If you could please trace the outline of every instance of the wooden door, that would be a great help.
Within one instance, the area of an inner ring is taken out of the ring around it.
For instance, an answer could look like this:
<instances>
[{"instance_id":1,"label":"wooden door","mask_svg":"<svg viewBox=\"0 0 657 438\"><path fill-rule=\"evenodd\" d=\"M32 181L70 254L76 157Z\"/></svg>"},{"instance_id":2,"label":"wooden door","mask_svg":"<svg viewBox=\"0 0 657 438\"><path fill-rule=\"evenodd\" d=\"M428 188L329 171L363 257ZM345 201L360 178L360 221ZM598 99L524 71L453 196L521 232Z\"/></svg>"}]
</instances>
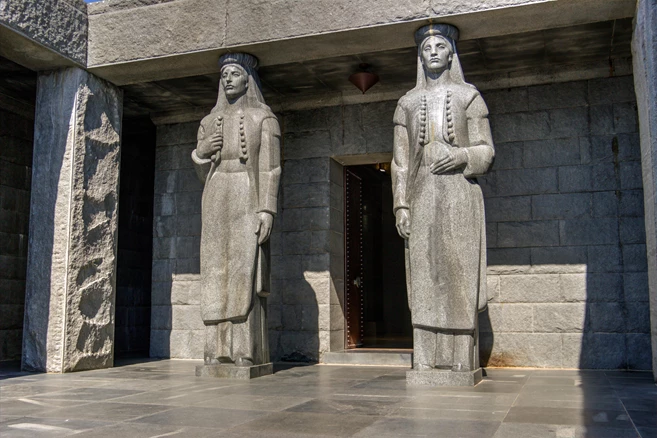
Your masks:
<instances>
[{"instance_id":1,"label":"wooden door","mask_svg":"<svg viewBox=\"0 0 657 438\"><path fill-rule=\"evenodd\" d=\"M362 246L363 226L362 203L362 179L345 166L344 180L345 218L345 278L346 342L347 348L356 348L362 346L363 340L363 280L363 259Z\"/></svg>"}]
</instances>

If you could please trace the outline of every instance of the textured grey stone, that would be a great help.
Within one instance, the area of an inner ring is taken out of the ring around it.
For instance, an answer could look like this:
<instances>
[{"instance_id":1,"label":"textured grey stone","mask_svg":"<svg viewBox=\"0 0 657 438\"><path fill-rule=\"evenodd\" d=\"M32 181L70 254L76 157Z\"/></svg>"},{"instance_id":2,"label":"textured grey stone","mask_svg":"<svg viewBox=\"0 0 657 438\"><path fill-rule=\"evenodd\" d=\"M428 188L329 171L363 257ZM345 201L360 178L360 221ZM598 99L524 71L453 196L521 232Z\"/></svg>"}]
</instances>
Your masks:
<instances>
[{"instance_id":1,"label":"textured grey stone","mask_svg":"<svg viewBox=\"0 0 657 438\"><path fill-rule=\"evenodd\" d=\"M589 272L604 272L609 273L618 272L622 272L623 268L621 251L619 246L614 244L615 245L594 245L588 246L588 263L587 268Z\"/></svg>"},{"instance_id":2,"label":"textured grey stone","mask_svg":"<svg viewBox=\"0 0 657 438\"><path fill-rule=\"evenodd\" d=\"M657 94L657 88L654 79L657 74L657 33L655 29L657 21L657 12L653 1L645 0L639 0L637 3L632 44L633 76L639 117L641 158L643 165L643 179L646 183L644 188L646 204L645 209L647 252L647 267L649 271L649 277L652 361L653 376L657 379L657 250L657 181L655 177L657 173L657 116L655 95Z\"/></svg>"},{"instance_id":3,"label":"textured grey stone","mask_svg":"<svg viewBox=\"0 0 657 438\"><path fill-rule=\"evenodd\" d=\"M232 365L197 365L195 373L197 377L208 377L232 379L247 380L268 375L273 374L273 364L270 362L268 363L244 367Z\"/></svg>"},{"instance_id":4,"label":"textured grey stone","mask_svg":"<svg viewBox=\"0 0 657 438\"><path fill-rule=\"evenodd\" d=\"M329 130L319 131L292 133L286 133L284 136L284 144L285 146L283 158L286 160L311 158L316 157L326 157L331 155L331 136Z\"/></svg>"},{"instance_id":5,"label":"textured grey stone","mask_svg":"<svg viewBox=\"0 0 657 438\"><path fill-rule=\"evenodd\" d=\"M545 246L555 246L559 245L559 221L526 221L524 222L504 222L498 223L498 247L522 247Z\"/></svg>"},{"instance_id":6,"label":"textured grey stone","mask_svg":"<svg viewBox=\"0 0 657 438\"><path fill-rule=\"evenodd\" d=\"M536 195L531 197L531 206L532 218L537 220L554 219L567 219L585 217L591 217L591 204L592 198L590 194L586 193L578 193L576 194L556 194Z\"/></svg>"},{"instance_id":7,"label":"textured grey stone","mask_svg":"<svg viewBox=\"0 0 657 438\"><path fill-rule=\"evenodd\" d=\"M284 197L283 206L285 209L294 208L303 208L329 206L330 200L330 183L326 182L316 182L318 183L295 184L287 185L283 187Z\"/></svg>"},{"instance_id":8,"label":"textured grey stone","mask_svg":"<svg viewBox=\"0 0 657 438\"><path fill-rule=\"evenodd\" d=\"M620 219L620 239L623 244L645 243L646 239L645 228L645 220L641 217L626 217Z\"/></svg>"},{"instance_id":9,"label":"textured grey stone","mask_svg":"<svg viewBox=\"0 0 657 438\"><path fill-rule=\"evenodd\" d=\"M593 217L614 217L618 216L619 208L619 201L622 195L622 194L614 192L595 192L593 195Z\"/></svg>"},{"instance_id":10,"label":"textured grey stone","mask_svg":"<svg viewBox=\"0 0 657 438\"><path fill-rule=\"evenodd\" d=\"M557 174L557 168L542 168L538 169L522 169L500 170L495 172L496 184L496 189L498 194L504 196L524 195L548 193L556 193L558 189Z\"/></svg>"},{"instance_id":11,"label":"textured grey stone","mask_svg":"<svg viewBox=\"0 0 657 438\"><path fill-rule=\"evenodd\" d=\"M584 246L560 246L556 247L539 247L531 248L531 265L545 265L562 264L566 265L575 264L587 264L588 258L587 248Z\"/></svg>"},{"instance_id":12,"label":"textured grey stone","mask_svg":"<svg viewBox=\"0 0 657 438\"><path fill-rule=\"evenodd\" d=\"M536 140L548 138L550 134L550 129L548 113L542 111L538 112L528 112L509 114L499 114L491 117L491 125L494 141L505 142L529 140Z\"/></svg>"},{"instance_id":13,"label":"textured grey stone","mask_svg":"<svg viewBox=\"0 0 657 438\"><path fill-rule=\"evenodd\" d=\"M621 76L602 79L595 79L588 82L589 103L593 105L617 102L634 102L636 98L632 76Z\"/></svg>"},{"instance_id":14,"label":"textured grey stone","mask_svg":"<svg viewBox=\"0 0 657 438\"><path fill-rule=\"evenodd\" d=\"M408 386L427 386L431 387L448 386L474 386L481 382L482 378L482 370L480 368L474 371L458 372L434 369L435 370L421 371L412 370L406 372L406 381Z\"/></svg>"},{"instance_id":15,"label":"textured grey stone","mask_svg":"<svg viewBox=\"0 0 657 438\"><path fill-rule=\"evenodd\" d=\"M637 110L636 102L625 102L623 103L616 103L613 105L614 125L614 129L616 133L633 133L638 131Z\"/></svg>"},{"instance_id":16,"label":"textured grey stone","mask_svg":"<svg viewBox=\"0 0 657 438\"><path fill-rule=\"evenodd\" d=\"M546 140L530 141L524 141L523 164L525 168L540 167L547 167L571 165L576 165L580 164L580 145L577 137L572 137L568 138L559 138ZM580 135L577 133L571 135Z\"/></svg>"},{"instance_id":17,"label":"textured grey stone","mask_svg":"<svg viewBox=\"0 0 657 438\"><path fill-rule=\"evenodd\" d=\"M491 303L488 307L488 311L492 333L503 332L524 332L533 331L534 323L534 307L530 304L508 304L506 303L496 304Z\"/></svg>"},{"instance_id":18,"label":"textured grey stone","mask_svg":"<svg viewBox=\"0 0 657 438\"><path fill-rule=\"evenodd\" d=\"M122 96L120 90L82 70L68 69L40 75L38 85L38 109L35 119L34 173L31 204L30 241L26 295L25 335L23 341L23 369L63 372L112 366L113 355L119 159L122 107Z\"/></svg>"},{"instance_id":19,"label":"textured grey stone","mask_svg":"<svg viewBox=\"0 0 657 438\"><path fill-rule=\"evenodd\" d=\"M5 26L48 48L55 53L82 66L86 66L87 54L88 31L86 12L86 8L76 8L71 3L63 1L51 2L44 4L31 0L26 1L7 1L0 3L0 22ZM25 55L21 54L33 68L62 66L68 64L61 61L50 64L45 61L54 55L46 53L29 53Z\"/></svg>"},{"instance_id":20,"label":"textured grey stone","mask_svg":"<svg viewBox=\"0 0 657 438\"><path fill-rule=\"evenodd\" d=\"M528 91L532 88L518 87L499 90L492 90L486 91L483 95L492 114L515 113L527 111L529 109L528 102Z\"/></svg>"},{"instance_id":21,"label":"textured grey stone","mask_svg":"<svg viewBox=\"0 0 657 438\"><path fill-rule=\"evenodd\" d=\"M497 248L493 249L489 248L487 252L489 266L494 265L529 265L531 260L530 255L530 248Z\"/></svg>"},{"instance_id":22,"label":"textured grey stone","mask_svg":"<svg viewBox=\"0 0 657 438\"><path fill-rule=\"evenodd\" d=\"M625 272L643 272L648 270L648 265L646 248L646 244L628 244L622 246L622 259Z\"/></svg>"},{"instance_id":23,"label":"textured grey stone","mask_svg":"<svg viewBox=\"0 0 657 438\"><path fill-rule=\"evenodd\" d=\"M611 273L607 274L599 273L589 273L587 276L587 282L586 287L587 291L586 300L589 302L618 302L623 300L623 291L625 294L625 299L627 299L627 285L624 286L623 279L624 275L617 273Z\"/></svg>"},{"instance_id":24,"label":"textured grey stone","mask_svg":"<svg viewBox=\"0 0 657 438\"><path fill-rule=\"evenodd\" d=\"M614 218L605 218L583 219L569 219L560 221L560 242L565 245L597 245L612 244L618 242L619 237L618 228L618 221Z\"/></svg>"},{"instance_id":25,"label":"textured grey stone","mask_svg":"<svg viewBox=\"0 0 657 438\"><path fill-rule=\"evenodd\" d=\"M584 327L586 316L587 304L583 303L562 303L557 304L536 304L533 306L534 314L533 332L558 333L567 333L580 332L584 331Z\"/></svg>"},{"instance_id":26,"label":"textured grey stone","mask_svg":"<svg viewBox=\"0 0 657 438\"><path fill-rule=\"evenodd\" d=\"M614 128L613 105L594 105L589 108L590 114L590 131L592 135L599 135L614 134Z\"/></svg>"},{"instance_id":27,"label":"textured grey stone","mask_svg":"<svg viewBox=\"0 0 657 438\"><path fill-rule=\"evenodd\" d=\"M285 162L285 171L283 175L283 185L295 184L319 183L328 181L330 159L324 157L320 158L313 158L297 160L288 158Z\"/></svg>"},{"instance_id":28,"label":"textured grey stone","mask_svg":"<svg viewBox=\"0 0 657 438\"><path fill-rule=\"evenodd\" d=\"M650 334L650 309L646 302L625 302L625 308L627 313L626 320L626 333L641 333Z\"/></svg>"},{"instance_id":29,"label":"textured grey stone","mask_svg":"<svg viewBox=\"0 0 657 438\"><path fill-rule=\"evenodd\" d=\"M191 155L199 180L204 182L201 237L176 237L176 257L192 260L200 245L200 319L188 313L191 306L173 307L173 320L176 328L205 331L204 361L207 367L230 361L239 367L270 363L266 313L267 303L266 298L270 293L270 266L269 239L275 215L278 209L278 194L281 171L280 162L280 128L276 117L263 100L256 68L258 63L257 59L247 54L237 53L223 55L220 60L221 72L217 104L209 115L202 119L198 132L198 143ZM176 185L179 192L190 189L197 194L196 186L189 183ZM179 172L179 182L191 178L192 174ZM180 258L175 271L180 272Z\"/></svg>"},{"instance_id":30,"label":"textured grey stone","mask_svg":"<svg viewBox=\"0 0 657 438\"><path fill-rule=\"evenodd\" d=\"M588 98L587 93L588 83L582 81L559 84L540 85L527 88L528 110L540 110L560 108L582 107L588 105Z\"/></svg>"},{"instance_id":31,"label":"textured grey stone","mask_svg":"<svg viewBox=\"0 0 657 438\"><path fill-rule=\"evenodd\" d=\"M523 164L524 142L513 142L509 143L496 143L496 154L491 170L510 169L522 168Z\"/></svg>"},{"instance_id":32,"label":"textured grey stone","mask_svg":"<svg viewBox=\"0 0 657 438\"><path fill-rule=\"evenodd\" d=\"M512 197L505 197L485 198L486 220L490 222L513 221L519 221L531 219L532 210L531 205L531 197L527 196L516 196Z\"/></svg>"},{"instance_id":33,"label":"textured grey stone","mask_svg":"<svg viewBox=\"0 0 657 438\"><path fill-rule=\"evenodd\" d=\"M613 333L586 333L579 339L577 337L575 342L579 341L581 346L580 360L577 366L583 369L613 369L624 368L627 366L626 347L626 335Z\"/></svg>"},{"instance_id":34,"label":"textured grey stone","mask_svg":"<svg viewBox=\"0 0 657 438\"><path fill-rule=\"evenodd\" d=\"M573 136L587 135L589 130L588 121L589 114L586 107L578 107L574 108L570 108L554 109L548 112L550 127L550 138L574 137Z\"/></svg>"},{"instance_id":35,"label":"textured grey stone","mask_svg":"<svg viewBox=\"0 0 657 438\"><path fill-rule=\"evenodd\" d=\"M499 333L494 335L494 345L488 362L488 366L507 367L519 366L542 367L562 367L562 360L563 356L562 349L562 335L555 333Z\"/></svg>"},{"instance_id":36,"label":"textured grey stone","mask_svg":"<svg viewBox=\"0 0 657 438\"><path fill-rule=\"evenodd\" d=\"M635 189L641 189L643 186L642 180L641 163L639 162L621 162L620 165L620 185L622 190Z\"/></svg>"},{"instance_id":37,"label":"textured grey stone","mask_svg":"<svg viewBox=\"0 0 657 438\"><path fill-rule=\"evenodd\" d=\"M595 333L625 333L626 330L624 306L620 303L589 303L588 307L590 324L590 330Z\"/></svg>"},{"instance_id":38,"label":"textured grey stone","mask_svg":"<svg viewBox=\"0 0 657 438\"><path fill-rule=\"evenodd\" d=\"M651 336L648 334L626 334L627 358L627 367L632 370L646 370L651 369L652 365L651 349Z\"/></svg>"},{"instance_id":39,"label":"textured grey stone","mask_svg":"<svg viewBox=\"0 0 657 438\"><path fill-rule=\"evenodd\" d=\"M626 302L638 302L649 303L649 297L648 276L647 272L637 272L635 273L625 273L623 276L623 288Z\"/></svg>"},{"instance_id":40,"label":"textured grey stone","mask_svg":"<svg viewBox=\"0 0 657 438\"><path fill-rule=\"evenodd\" d=\"M500 301L507 303L558 303L562 301L561 282L558 274L525 274L523 275L506 275L500 276Z\"/></svg>"}]
</instances>

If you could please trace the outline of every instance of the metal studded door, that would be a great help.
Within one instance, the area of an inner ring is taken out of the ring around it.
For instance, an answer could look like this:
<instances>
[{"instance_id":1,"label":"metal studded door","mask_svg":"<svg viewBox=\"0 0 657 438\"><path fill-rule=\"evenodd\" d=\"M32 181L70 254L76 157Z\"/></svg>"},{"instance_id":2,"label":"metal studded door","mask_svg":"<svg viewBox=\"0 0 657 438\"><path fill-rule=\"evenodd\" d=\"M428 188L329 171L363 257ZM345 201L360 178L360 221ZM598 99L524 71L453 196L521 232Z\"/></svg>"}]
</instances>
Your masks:
<instances>
[{"instance_id":1,"label":"metal studded door","mask_svg":"<svg viewBox=\"0 0 657 438\"><path fill-rule=\"evenodd\" d=\"M362 346L363 340L363 285L362 281L363 275L363 262L362 245L363 229L362 206L362 180L345 166L344 180L345 198L345 283L346 333L346 348L354 348Z\"/></svg>"}]
</instances>

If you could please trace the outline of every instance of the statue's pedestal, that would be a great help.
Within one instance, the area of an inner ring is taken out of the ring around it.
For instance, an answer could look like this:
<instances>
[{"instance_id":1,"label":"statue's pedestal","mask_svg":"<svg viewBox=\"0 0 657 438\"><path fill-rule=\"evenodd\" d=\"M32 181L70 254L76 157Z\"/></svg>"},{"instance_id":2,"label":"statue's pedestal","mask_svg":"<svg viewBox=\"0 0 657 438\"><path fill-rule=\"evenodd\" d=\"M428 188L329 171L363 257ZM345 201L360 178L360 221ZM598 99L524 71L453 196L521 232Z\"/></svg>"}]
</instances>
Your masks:
<instances>
[{"instance_id":1,"label":"statue's pedestal","mask_svg":"<svg viewBox=\"0 0 657 438\"><path fill-rule=\"evenodd\" d=\"M477 370L471 371L457 372L449 370L442 370L438 369L418 371L412 370L406 372L406 384L412 386L474 386L482 380L482 369L478 368Z\"/></svg>"},{"instance_id":2,"label":"statue's pedestal","mask_svg":"<svg viewBox=\"0 0 657 438\"><path fill-rule=\"evenodd\" d=\"M239 367L232 364L204 365L197 365L195 373L197 377L209 377L246 380L273 374L273 365L271 362L264 364L247 367Z\"/></svg>"}]
</instances>

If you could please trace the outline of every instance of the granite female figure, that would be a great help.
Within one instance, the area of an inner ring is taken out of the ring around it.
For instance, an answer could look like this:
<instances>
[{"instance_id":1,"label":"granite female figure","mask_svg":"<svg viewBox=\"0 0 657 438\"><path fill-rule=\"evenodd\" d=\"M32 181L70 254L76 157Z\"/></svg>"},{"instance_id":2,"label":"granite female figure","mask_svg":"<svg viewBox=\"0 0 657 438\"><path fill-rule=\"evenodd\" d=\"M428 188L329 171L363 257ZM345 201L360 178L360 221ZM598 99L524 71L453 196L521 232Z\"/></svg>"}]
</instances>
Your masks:
<instances>
[{"instance_id":1,"label":"granite female figure","mask_svg":"<svg viewBox=\"0 0 657 438\"><path fill-rule=\"evenodd\" d=\"M417 86L399 100L394 119L394 156L392 167L395 215L399 234L407 240L407 284L414 331L414 370L449 369L456 371L472 371L478 368L477 341L477 310L486 307L486 245L483 195L475 177L486 172L493 159L494 151L486 105L475 87L465 82L456 50L457 29L450 25L434 25L423 26L415 33L418 46Z\"/></svg>"},{"instance_id":2,"label":"granite female figure","mask_svg":"<svg viewBox=\"0 0 657 438\"><path fill-rule=\"evenodd\" d=\"M208 116L202 119L198 134L198 144L192 155L198 176L205 185L202 198L201 265L201 304L202 318L206 328L204 357L206 365L226 363L233 363L238 366L250 366L269 362L266 316L266 299L269 289L269 252L268 241L277 207L277 198L280 176L280 129L276 117L264 102L256 70L257 60L252 56L245 54L227 54L220 58L221 74L217 104Z\"/></svg>"}]
</instances>

